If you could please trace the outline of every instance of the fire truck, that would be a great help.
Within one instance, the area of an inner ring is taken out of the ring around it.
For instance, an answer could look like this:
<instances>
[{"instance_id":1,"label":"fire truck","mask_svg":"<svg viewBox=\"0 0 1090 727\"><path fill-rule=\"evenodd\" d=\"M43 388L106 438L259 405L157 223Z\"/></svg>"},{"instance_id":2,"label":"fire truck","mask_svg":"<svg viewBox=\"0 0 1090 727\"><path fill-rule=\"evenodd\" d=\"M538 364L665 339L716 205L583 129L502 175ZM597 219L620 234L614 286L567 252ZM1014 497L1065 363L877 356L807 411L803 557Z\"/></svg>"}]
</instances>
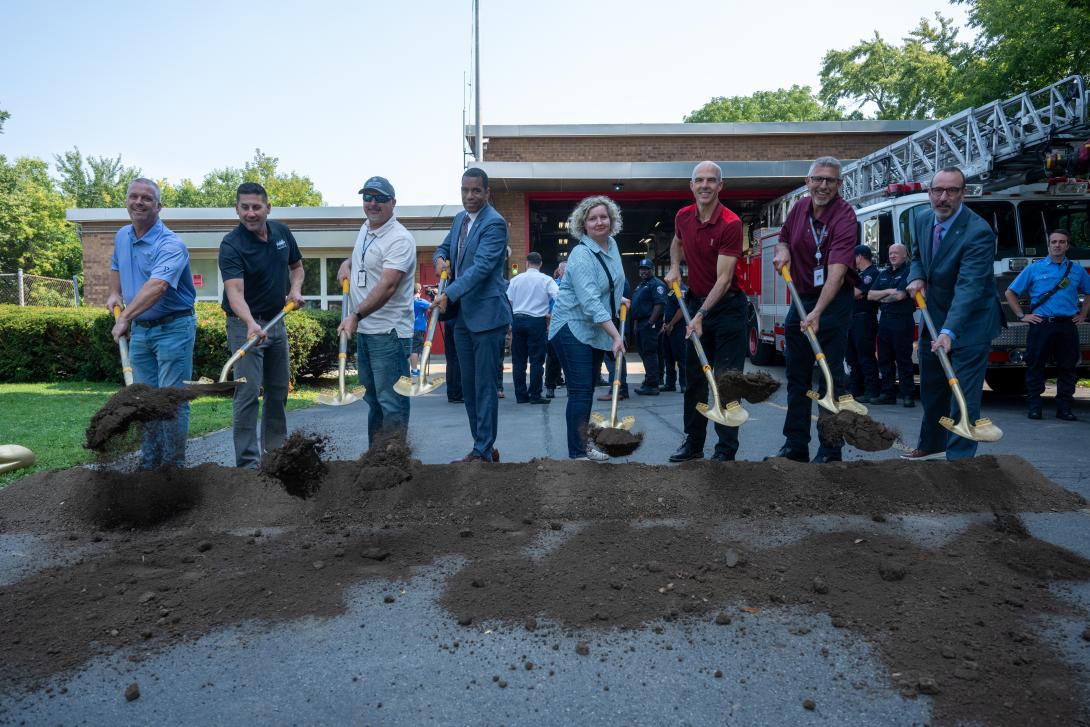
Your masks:
<instances>
[{"instance_id":1,"label":"fire truck","mask_svg":"<svg viewBox=\"0 0 1090 727\"><path fill-rule=\"evenodd\" d=\"M1090 194L1085 177L1090 170L1090 98L1085 77L1075 75L1037 91L962 112L843 167L841 195L858 210L858 242L871 247L879 264L888 264L887 250L895 241L904 244L912 253L914 220L931 212L924 184L940 168L957 165L965 172L968 183L964 203L989 222L997 236L994 266L997 293L1001 296L1020 271L1033 261L1047 256L1048 231L1061 227L1071 232L1069 257L1090 270ZM804 186L770 203L762 210L760 224L751 226L750 246L738 269L739 282L750 299L748 334L749 355L755 364L769 364L784 350L784 320L791 305L785 285L771 265L780 229L791 205L807 193ZM1028 325L1017 321L1003 299L1007 327L993 340L986 380L992 390L1008 393L1024 392L1024 358ZM1079 325L1081 377L1090 369L1090 322Z\"/></svg>"}]
</instances>

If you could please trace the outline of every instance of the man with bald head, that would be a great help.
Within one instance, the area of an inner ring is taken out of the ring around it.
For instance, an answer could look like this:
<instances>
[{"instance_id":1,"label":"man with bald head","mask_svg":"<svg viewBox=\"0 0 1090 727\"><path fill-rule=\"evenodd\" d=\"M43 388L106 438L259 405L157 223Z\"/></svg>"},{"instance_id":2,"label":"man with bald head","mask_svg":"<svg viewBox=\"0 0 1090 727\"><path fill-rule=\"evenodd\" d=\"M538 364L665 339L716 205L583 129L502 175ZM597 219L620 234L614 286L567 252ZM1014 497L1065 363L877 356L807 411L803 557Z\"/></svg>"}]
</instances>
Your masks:
<instances>
[{"instance_id":1,"label":"man with bald head","mask_svg":"<svg viewBox=\"0 0 1090 727\"><path fill-rule=\"evenodd\" d=\"M915 326L914 317L915 303L906 292L909 270L906 246L900 243L895 243L888 248L889 266L882 270L867 296L867 300L879 303L879 320L877 338L878 362L881 392L879 397L871 403L877 404L895 404L899 401L906 407L914 407L914 379L912 354Z\"/></svg>"}]
</instances>

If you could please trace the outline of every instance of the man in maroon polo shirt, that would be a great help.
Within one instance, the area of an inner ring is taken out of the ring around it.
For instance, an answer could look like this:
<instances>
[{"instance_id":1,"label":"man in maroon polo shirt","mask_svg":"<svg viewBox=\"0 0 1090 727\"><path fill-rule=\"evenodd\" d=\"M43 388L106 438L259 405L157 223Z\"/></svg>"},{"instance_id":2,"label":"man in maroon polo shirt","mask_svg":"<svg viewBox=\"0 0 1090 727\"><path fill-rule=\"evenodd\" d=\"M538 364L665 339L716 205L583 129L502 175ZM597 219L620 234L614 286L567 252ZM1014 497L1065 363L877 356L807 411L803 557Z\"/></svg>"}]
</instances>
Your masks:
<instances>
[{"instance_id":1,"label":"man in maroon polo shirt","mask_svg":"<svg viewBox=\"0 0 1090 727\"><path fill-rule=\"evenodd\" d=\"M693 318L692 326L685 336L697 335L715 372L743 368L745 356L746 299L734 277L736 265L742 253L742 223L738 216L721 204L718 197L723 185L721 168L713 162L703 161L693 171L690 186L696 201L678 212L675 221L675 234L670 247L671 267L664 281L669 285L680 280L680 263L685 260L688 272L688 291L684 302ZM691 340L686 347L686 372L688 384L684 394L683 417L685 440L669 460L679 462L703 458L708 420L696 410L697 403L708 401L708 384ZM738 427L727 427L716 423L715 428L718 439L712 459L716 461L734 461L738 447Z\"/></svg>"},{"instance_id":2,"label":"man in maroon polo shirt","mask_svg":"<svg viewBox=\"0 0 1090 727\"><path fill-rule=\"evenodd\" d=\"M835 397L848 393L844 364L856 276L853 267L857 236L857 222L854 210L838 193L841 182L839 161L832 157L821 157L814 161L806 179L808 194L793 205L781 230L773 261L776 271L788 265L801 302L808 315L801 322L794 306L790 307L784 323L788 406L783 431L786 442L776 455L802 462L809 461L812 401L805 395L813 380L815 357L805 334L806 327L812 327L824 352L832 375ZM813 463L841 461L842 439L826 441L819 439L819 448ZM819 420L832 414L819 407ZM825 381L820 377L819 392L824 393Z\"/></svg>"}]
</instances>

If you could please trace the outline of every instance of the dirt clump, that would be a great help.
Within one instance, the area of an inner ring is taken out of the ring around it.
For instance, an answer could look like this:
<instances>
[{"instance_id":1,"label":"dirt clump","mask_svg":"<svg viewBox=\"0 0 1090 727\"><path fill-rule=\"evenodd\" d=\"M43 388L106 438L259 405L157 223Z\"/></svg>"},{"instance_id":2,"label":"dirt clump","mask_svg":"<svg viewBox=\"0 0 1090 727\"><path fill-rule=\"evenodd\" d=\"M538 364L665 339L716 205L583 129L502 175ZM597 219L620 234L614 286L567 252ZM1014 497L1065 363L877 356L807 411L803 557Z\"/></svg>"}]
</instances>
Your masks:
<instances>
[{"instance_id":1,"label":"dirt clump","mask_svg":"<svg viewBox=\"0 0 1090 727\"><path fill-rule=\"evenodd\" d=\"M268 453L263 457L260 467L261 473L277 480L282 484L286 492L294 497L306 499L314 495L320 488L322 479L328 469L321 457L327 446L327 437L314 434L308 435L301 431L296 431L289 435L282 446Z\"/></svg>"},{"instance_id":2,"label":"dirt clump","mask_svg":"<svg viewBox=\"0 0 1090 727\"><path fill-rule=\"evenodd\" d=\"M155 388L144 384L133 384L119 390L93 415L86 431L85 448L102 453L109 450L114 440L125 437L133 425L154 421L176 419L180 405L199 397L201 393L178 387Z\"/></svg>"},{"instance_id":3,"label":"dirt clump","mask_svg":"<svg viewBox=\"0 0 1090 727\"><path fill-rule=\"evenodd\" d=\"M721 401L727 402L745 399L752 403L759 403L765 401L780 388L781 383L769 374L763 371L745 373L738 370L729 370L718 375L716 383Z\"/></svg>"},{"instance_id":4,"label":"dirt clump","mask_svg":"<svg viewBox=\"0 0 1090 727\"><path fill-rule=\"evenodd\" d=\"M819 417L818 426L822 441L844 441L860 450L871 452L889 450L900 438L900 433L867 415L863 415L847 410L841 410L835 415Z\"/></svg>"},{"instance_id":5,"label":"dirt clump","mask_svg":"<svg viewBox=\"0 0 1090 727\"><path fill-rule=\"evenodd\" d=\"M611 427L591 427L588 434L598 448L611 457L618 457L630 455L642 445L644 437L642 432L634 433L626 429Z\"/></svg>"}]
</instances>

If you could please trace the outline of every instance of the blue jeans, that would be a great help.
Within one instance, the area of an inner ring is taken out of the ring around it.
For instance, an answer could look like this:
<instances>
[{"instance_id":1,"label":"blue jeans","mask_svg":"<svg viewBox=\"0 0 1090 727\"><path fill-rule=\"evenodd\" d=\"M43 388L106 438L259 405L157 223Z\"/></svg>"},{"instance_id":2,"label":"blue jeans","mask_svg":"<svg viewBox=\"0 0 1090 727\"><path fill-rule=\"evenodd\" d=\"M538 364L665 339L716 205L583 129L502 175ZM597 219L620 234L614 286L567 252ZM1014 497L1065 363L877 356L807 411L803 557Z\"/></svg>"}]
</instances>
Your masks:
<instances>
[{"instance_id":1,"label":"blue jeans","mask_svg":"<svg viewBox=\"0 0 1090 727\"><path fill-rule=\"evenodd\" d=\"M130 354L134 382L158 388L184 386L183 382L192 378L192 359L197 321L194 316L186 316L159 326L147 328L135 324L131 327ZM184 465L190 406L187 401L179 406L177 417L173 420L148 422L144 424L141 451L141 468L151 469L166 465L180 467Z\"/></svg>"},{"instance_id":2,"label":"blue jeans","mask_svg":"<svg viewBox=\"0 0 1090 727\"><path fill-rule=\"evenodd\" d=\"M565 412L569 457L574 459L586 456L586 432L589 422L593 399L595 381L601 366L605 352L581 342L572 333L566 324L550 339L561 364L566 381L567 391L567 403Z\"/></svg>"},{"instance_id":3,"label":"blue jeans","mask_svg":"<svg viewBox=\"0 0 1090 727\"><path fill-rule=\"evenodd\" d=\"M515 314L513 318L511 350L513 383L517 402L524 402L541 398L546 349L547 329L545 317L532 317L527 315ZM529 364L529 385L526 376L527 360Z\"/></svg>"},{"instance_id":4,"label":"blue jeans","mask_svg":"<svg viewBox=\"0 0 1090 727\"><path fill-rule=\"evenodd\" d=\"M236 387L233 400L233 439L236 467L257 468L264 453L282 447L287 432L286 405L289 391L290 367L286 326L282 320L269 329L267 338L259 343L255 343L236 364L233 370L235 379L246 378L245 382ZM245 344L247 337L247 324L238 317L228 315L226 326L228 347L232 354ZM260 440L258 434L258 421L259 393L262 398ZM259 324L266 325L267 319L256 319Z\"/></svg>"},{"instance_id":5,"label":"blue jeans","mask_svg":"<svg viewBox=\"0 0 1090 727\"><path fill-rule=\"evenodd\" d=\"M368 445L372 447L377 436L387 433L404 439L407 434L410 408L409 398L397 393L392 387L401 376L409 376L408 358L411 351L411 338L399 338L395 330L379 334L367 334L357 333L357 357L360 384L365 387L364 401L369 405L368 422Z\"/></svg>"}]
</instances>

